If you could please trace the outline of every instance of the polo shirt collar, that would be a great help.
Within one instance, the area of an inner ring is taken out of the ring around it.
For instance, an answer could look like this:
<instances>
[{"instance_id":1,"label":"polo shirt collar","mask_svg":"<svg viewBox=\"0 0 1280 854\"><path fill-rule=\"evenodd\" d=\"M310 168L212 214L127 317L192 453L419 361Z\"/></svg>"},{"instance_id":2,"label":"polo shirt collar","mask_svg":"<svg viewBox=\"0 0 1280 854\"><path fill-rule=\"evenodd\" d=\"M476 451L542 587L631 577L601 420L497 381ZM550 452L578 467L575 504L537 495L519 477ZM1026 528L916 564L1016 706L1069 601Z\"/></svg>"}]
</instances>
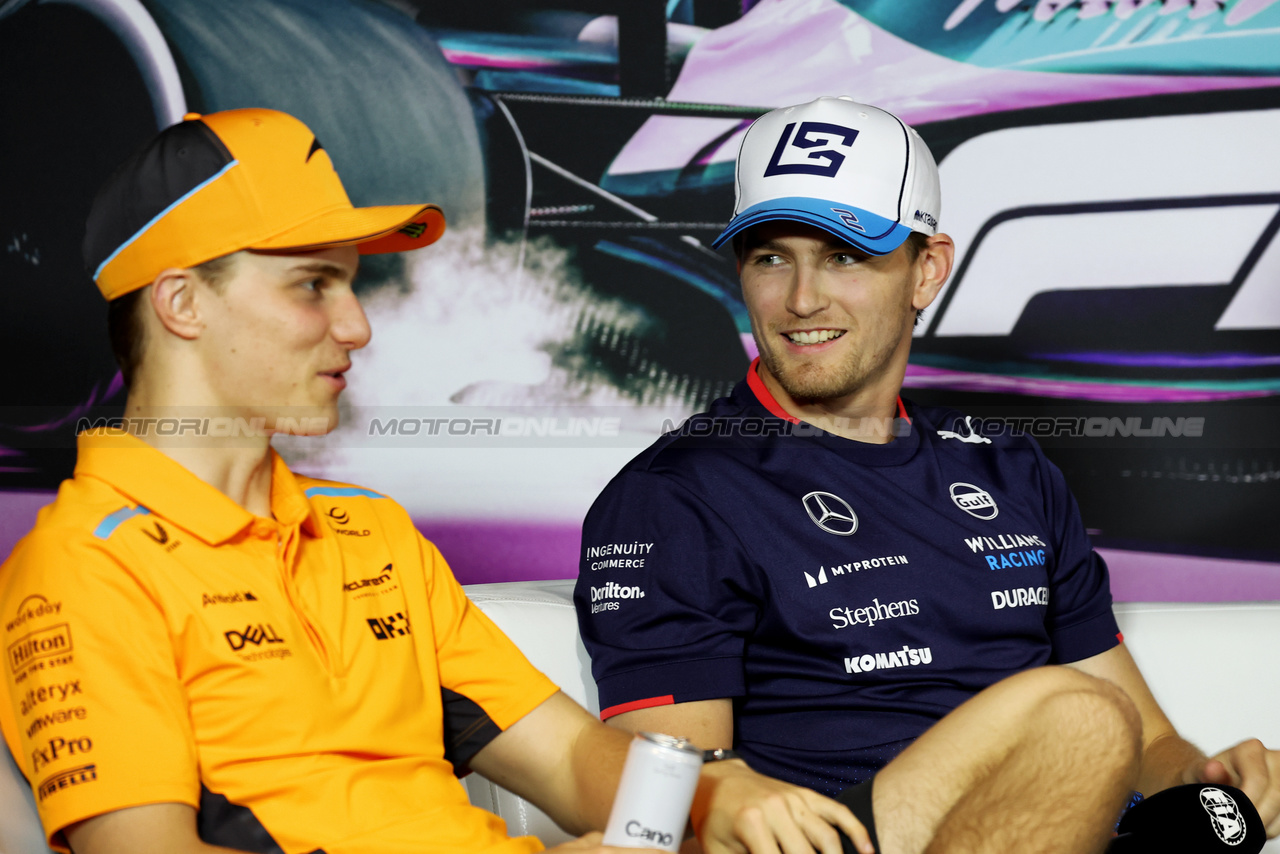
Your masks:
<instances>
[{"instance_id":1,"label":"polo shirt collar","mask_svg":"<svg viewBox=\"0 0 1280 854\"><path fill-rule=\"evenodd\" d=\"M77 438L76 476L85 476L104 481L136 503L169 520L213 546L227 541L253 522L257 517L165 454L124 431L99 429L81 433ZM271 502L273 517L283 528L301 524L310 535L322 536L323 532L300 485L281 457L271 448Z\"/></svg>"}]
</instances>

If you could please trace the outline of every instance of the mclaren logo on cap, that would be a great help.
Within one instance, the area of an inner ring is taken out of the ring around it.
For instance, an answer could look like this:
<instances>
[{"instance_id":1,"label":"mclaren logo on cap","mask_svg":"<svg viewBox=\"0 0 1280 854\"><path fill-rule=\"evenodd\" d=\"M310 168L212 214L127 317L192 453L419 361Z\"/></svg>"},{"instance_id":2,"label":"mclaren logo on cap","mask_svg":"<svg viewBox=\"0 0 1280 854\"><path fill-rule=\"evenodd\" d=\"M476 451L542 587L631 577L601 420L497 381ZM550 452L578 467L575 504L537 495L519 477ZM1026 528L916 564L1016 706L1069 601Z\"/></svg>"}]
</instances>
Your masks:
<instances>
[{"instance_id":1,"label":"mclaren logo on cap","mask_svg":"<svg viewBox=\"0 0 1280 854\"><path fill-rule=\"evenodd\" d=\"M324 149L322 145L316 137L314 136L306 158L304 162L308 162L317 151L323 151Z\"/></svg>"},{"instance_id":2,"label":"mclaren logo on cap","mask_svg":"<svg viewBox=\"0 0 1280 854\"><path fill-rule=\"evenodd\" d=\"M827 533L840 536L849 536L856 532L858 525L858 519L851 506L843 499L829 492L814 491L805 495L802 501L806 511L814 524Z\"/></svg>"}]
</instances>

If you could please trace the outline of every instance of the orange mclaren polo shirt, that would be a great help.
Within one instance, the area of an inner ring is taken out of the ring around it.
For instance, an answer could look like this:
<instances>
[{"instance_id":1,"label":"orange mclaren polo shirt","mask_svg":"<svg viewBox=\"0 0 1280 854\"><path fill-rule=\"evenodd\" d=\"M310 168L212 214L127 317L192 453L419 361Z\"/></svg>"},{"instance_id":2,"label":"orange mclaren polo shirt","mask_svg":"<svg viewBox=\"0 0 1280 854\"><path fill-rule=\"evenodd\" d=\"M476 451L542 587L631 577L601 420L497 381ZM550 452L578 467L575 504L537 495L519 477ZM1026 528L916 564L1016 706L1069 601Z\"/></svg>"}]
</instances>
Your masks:
<instances>
[{"instance_id":1,"label":"orange mclaren polo shirt","mask_svg":"<svg viewBox=\"0 0 1280 854\"><path fill-rule=\"evenodd\" d=\"M50 842L66 850L61 830L71 823L123 807L174 801L198 808L202 839L241 850L357 854L540 851L534 838L508 839L501 819L470 805L454 772L485 744L557 690L464 595L437 549L419 535L403 508L375 491L294 475L273 451L272 519L254 516L169 458L125 433L97 432L80 436L76 470L0 570L0 603L10 704L0 703L3 734L34 790Z\"/></svg>"}]
</instances>

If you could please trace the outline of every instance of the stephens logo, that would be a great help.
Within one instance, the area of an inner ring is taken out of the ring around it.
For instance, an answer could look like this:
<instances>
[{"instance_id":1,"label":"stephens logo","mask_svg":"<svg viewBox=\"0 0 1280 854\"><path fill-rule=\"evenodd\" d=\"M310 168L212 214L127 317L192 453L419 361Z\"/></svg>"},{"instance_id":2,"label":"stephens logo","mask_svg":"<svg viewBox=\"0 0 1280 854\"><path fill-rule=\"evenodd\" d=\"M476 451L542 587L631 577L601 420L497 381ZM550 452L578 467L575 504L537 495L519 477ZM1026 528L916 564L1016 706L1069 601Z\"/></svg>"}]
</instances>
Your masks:
<instances>
[{"instance_id":1,"label":"stephens logo","mask_svg":"<svg viewBox=\"0 0 1280 854\"><path fill-rule=\"evenodd\" d=\"M70 652L73 648L69 624L61 623L48 628L31 632L8 646L8 660L11 671L16 674L36 660Z\"/></svg>"},{"instance_id":2,"label":"stephens logo","mask_svg":"<svg viewBox=\"0 0 1280 854\"><path fill-rule=\"evenodd\" d=\"M1208 787L1201 789L1199 796L1202 806L1210 816L1215 834L1225 843L1232 846L1237 845L1243 841L1247 832L1247 827L1235 801L1228 793L1215 787Z\"/></svg>"},{"instance_id":3,"label":"stephens logo","mask_svg":"<svg viewBox=\"0 0 1280 854\"><path fill-rule=\"evenodd\" d=\"M271 625L261 623L256 626L249 625L242 631L225 631L224 635L231 649L238 652L249 644L260 646L264 644L273 644L284 643L284 639L279 636Z\"/></svg>"},{"instance_id":4,"label":"stephens logo","mask_svg":"<svg viewBox=\"0 0 1280 854\"><path fill-rule=\"evenodd\" d=\"M829 616L835 629L839 629L852 626L863 625L873 628L877 621L917 615L920 613L918 600L914 599L901 601L882 605L876 597L872 605L855 609L847 608L835 608L830 610Z\"/></svg>"},{"instance_id":5,"label":"stephens logo","mask_svg":"<svg viewBox=\"0 0 1280 854\"><path fill-rule=\"evenodd\" d=\"M858 518L849 504L842 498L829 492L815 491L809 493L802 498L803 505L812 522L825 532L839 536L849 536L856 532L858 525Z\"/></svg>"},{"instance_id":6,"label":"stephens logo","mask_svg":"<svg viewBox=\"0 0 1280 854\"><path fill-rule=\"evenodd\" d=\"M400 611L395 614L384 618L368 618L367 622L376 638L380 641L404 636L411 633L409 621Z\"/></svg>"},{"instance_id":7,"label":"stephens logo","mask_svg":"<svg viewBox=\"0 0 1280 854\"><path fill-rule=\"evenodd\" d=\"M998 507L992 496L984 490L972 484L961 482L957 482L950 485L950 495L956 506L973 517L984 520L994 519L998 514Z\"/></svg>"},{"instance_id":8,"label":"stephens logo","mask_svg":"<svg viewBox=\"0 0 1280 854\"><path fill-rule=\"evenodd\" d=\"M52 794L72 786L93 782L97 780L96 764L88 764L65 770L47 778L38 785L37 790L38 798L41 802Z\"/></svg>"}]
</instances>

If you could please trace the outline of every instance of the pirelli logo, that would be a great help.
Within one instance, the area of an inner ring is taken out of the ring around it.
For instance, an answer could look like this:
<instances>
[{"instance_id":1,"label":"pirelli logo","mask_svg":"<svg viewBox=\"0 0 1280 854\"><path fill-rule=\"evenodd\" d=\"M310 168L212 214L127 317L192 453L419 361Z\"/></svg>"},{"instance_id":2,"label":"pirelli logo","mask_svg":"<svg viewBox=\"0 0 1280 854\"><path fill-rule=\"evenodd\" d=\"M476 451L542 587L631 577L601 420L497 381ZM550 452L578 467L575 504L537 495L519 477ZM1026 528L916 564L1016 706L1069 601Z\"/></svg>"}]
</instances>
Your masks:
<instances>
[{"instance_id":1,"label":"pirelli logo","mask_svg":"<svg viewBox=\"0 0 1280 854\"><path fill-rule=\"evenodd\" d=\"M7 650L9 667L14 674L18 673L32 662L39 659L67 653L72 650L72 642L69 624L63 623L26 634L8 646Z\"/></svg>"},{"instance_id":2,"label":"pirelli logo","mask_svg":"<svg viewBox=\"0 0 1280 854\"><path fill-rule=\"evenodd\" d=\"M56 773L40 783L37 789L38 800L42 802L49 796L69 787L95 781L97 781L96 764L87 764Z\"/></svg>"}]
</instances>

